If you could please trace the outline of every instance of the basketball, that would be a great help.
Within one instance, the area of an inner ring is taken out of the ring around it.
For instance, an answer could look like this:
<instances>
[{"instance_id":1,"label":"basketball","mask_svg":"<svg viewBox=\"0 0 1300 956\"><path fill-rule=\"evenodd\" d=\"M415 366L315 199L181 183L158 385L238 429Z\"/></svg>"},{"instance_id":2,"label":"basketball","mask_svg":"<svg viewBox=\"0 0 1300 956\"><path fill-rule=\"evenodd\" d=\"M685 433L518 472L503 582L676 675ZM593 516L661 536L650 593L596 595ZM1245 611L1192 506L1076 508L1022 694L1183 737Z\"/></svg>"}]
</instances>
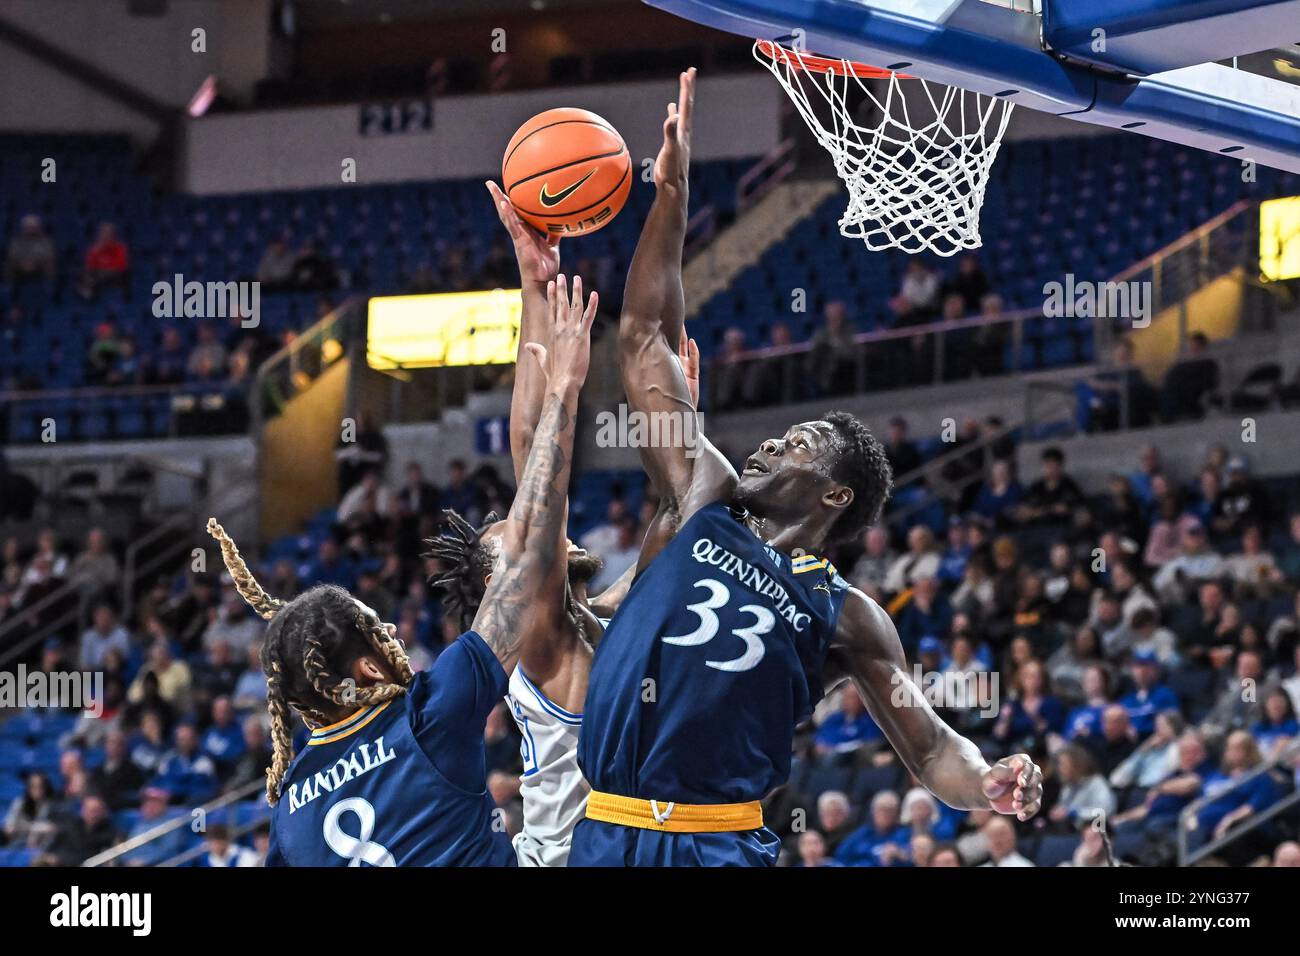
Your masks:
<instances>
[{"instance_id":1,"label":"basketball","mask_svg":"<svg viewBox=\"0 0 1300 956\"><path fill-rule=\"evenodd\" d=\"M574 108L558 108L539 113L521 126L509 141L503 161L502 188L521 217L540 232L574 237L594 232L610 222L622 208L629 193L632 175L630 157L622 137L606 120L592 112Z\"/></svg>"}]
</instances>

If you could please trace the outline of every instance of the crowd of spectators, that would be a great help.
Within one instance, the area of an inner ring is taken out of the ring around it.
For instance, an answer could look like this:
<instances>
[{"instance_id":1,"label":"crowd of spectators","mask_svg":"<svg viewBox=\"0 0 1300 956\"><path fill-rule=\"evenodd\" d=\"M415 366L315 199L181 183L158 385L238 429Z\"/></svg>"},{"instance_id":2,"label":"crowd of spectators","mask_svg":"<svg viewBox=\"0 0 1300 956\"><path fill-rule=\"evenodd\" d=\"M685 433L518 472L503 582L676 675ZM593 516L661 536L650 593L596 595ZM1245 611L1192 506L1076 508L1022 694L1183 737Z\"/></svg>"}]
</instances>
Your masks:
<instances>
[{"instance_id":1,"label":"crowd of spectators","mask_svg":"<svg viewBox=\"0 0 1300 956\"><path fill-rule=\"evenodd\" d=\"M943 532L920 523L896 532L878 525L838 556L841 573L887 608L929 699L950 724L974 740L990 760L1023 750L1045 768L1043 811L1027 824L981 812L959 813L936 802L899 762L855 691L848 686L821 703L815 724L800 738L790 787L769 797L766 820L786 839L783 861L791 865L906 866L987 866L1169 864L1176 860L1180 824L1192 853L1246 822L1260 824L1208 857L1231 864L1300 865L1300 817L1294 810L1267 821L1251 820L1295 787L1300 766L1296 714L1300 707L1300 515L1251 476L1245 460L1216 447L1197 474L1170 474L1155 447L1146 447L1131 473L1113 475L1105 494L1089 496L1074 481L1058 448L1042 452L1040 475L1022 483L1009 456L997 459L970 493L946 503ZM907 470L920 460L900 421L891 432L887 450L896 469Z\"/></svg>"}]
</instances>

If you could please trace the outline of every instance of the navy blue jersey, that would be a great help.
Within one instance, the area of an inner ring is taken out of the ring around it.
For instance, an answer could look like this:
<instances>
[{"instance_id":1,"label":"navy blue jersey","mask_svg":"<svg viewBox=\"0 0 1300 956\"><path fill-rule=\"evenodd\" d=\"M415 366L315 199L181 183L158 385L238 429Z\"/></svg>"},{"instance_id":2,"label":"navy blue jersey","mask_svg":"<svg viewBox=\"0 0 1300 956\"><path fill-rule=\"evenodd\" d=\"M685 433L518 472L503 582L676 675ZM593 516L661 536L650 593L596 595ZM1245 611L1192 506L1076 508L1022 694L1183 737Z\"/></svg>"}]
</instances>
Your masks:
<instances>
[{"instance_id":1,"label":"navy blue jersey","mask_svg":"<svg viewBox=\"0 0 1300 956\"><path fill-rule=\"evenodd\" d=\"M788 778L794 727L807 718L823 693L821 673L848 586L827 561L813 556L793 558L765 545L721 503L713 503L695 513L636 580L609 625L593 659L579 748L580 766L594 790L631 797L689 803L735 803L759 799Z\"/></svg>"},{"instance_id":2,"label":"navy blue jersey","mask_svg":"<svg viewBox=\"0 0 1300 956\"><path fill-rule=\"evenodd\" d=\"M389 702L364 708L342 722L315 730L285 776L273 815L267 866L513 866L517 860L486 786L485 721L507 689L507 675L480 635L470 631L444 650L429 670L415 675L407 693Z\"/></svg>"}]
</instances>

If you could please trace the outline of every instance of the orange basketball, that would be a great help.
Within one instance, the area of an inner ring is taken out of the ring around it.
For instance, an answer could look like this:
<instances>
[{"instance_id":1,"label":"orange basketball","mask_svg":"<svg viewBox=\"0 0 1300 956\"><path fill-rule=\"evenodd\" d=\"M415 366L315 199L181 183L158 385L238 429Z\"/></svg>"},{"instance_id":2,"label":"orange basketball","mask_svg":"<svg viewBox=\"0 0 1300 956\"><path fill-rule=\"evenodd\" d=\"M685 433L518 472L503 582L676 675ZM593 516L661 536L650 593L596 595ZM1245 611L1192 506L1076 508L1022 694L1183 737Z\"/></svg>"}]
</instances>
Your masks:
<instances>
[{"instance_id":1,"label":"orange basketball","mask_svg":"<svg viewBox=\"0 0 1300 956\"><path fill-rule=\"evenodd\" d=\"M565 236L589 234L609 223L622 208L629 194L632 176L630 156L622 137L608 122L592 112L574 108L557 108L540 113L524 123L509 141L503 162L502 188L521 217L540 232Z\"/></svg>"}]
</instances>

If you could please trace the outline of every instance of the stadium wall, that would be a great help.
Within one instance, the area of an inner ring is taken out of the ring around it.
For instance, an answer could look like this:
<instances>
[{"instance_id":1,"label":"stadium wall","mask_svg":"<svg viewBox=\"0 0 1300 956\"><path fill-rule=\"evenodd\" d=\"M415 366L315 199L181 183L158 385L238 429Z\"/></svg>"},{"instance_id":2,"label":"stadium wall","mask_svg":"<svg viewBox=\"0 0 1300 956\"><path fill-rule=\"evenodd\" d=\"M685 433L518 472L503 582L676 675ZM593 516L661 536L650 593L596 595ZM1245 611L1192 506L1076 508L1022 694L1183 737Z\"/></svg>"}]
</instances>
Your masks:
<instances>
[{"instance_id":1,"label":"stadium wall","mask_svg":"<svg viewBox=\"0 0 1300 956\"><path fill-rule=\"evenodd\" d=\"M0 7L0 22L40 37L66 55L112 76L119 82L169 107L183 108L207 76L218 75L223 92L243 98L272 70L275 42L270 31L271 0L171 0L160 15L132 15L125 0L8 0ZM127 132L140 141L156 133L155 123L9 42L0 42L0 88L7 94L0 99L0 129L26 131ZM203 28L205 52L194 52L192 32Z\"/></svg>"},{"instance_id":2,"label":"stadium wall","mask_svg":"<svg viewBox=\"0 0 1300 956\"><path fill-rule=\"evenodd\" d=\"M672 94L672 83L657 81L449 97L431 102L431 129L422 129L421 103L405 104L417 115L404 132L381 132L383 109L401 110L402 104L356 104L210 115L187 123L181 187L195 195L331 187L343 185L343 160L355 160L356 182L365 183L499 176L504 145L520 124L540 111L564 105L592 110L611 122L625 137L638 175L643 161L654 158L662 140L662 106ZM780 106L785 93L765 74L701 79L697 95L697 120L691 155L698 161L763 155L780 142Z\"/></svg>"}]
</instances>

